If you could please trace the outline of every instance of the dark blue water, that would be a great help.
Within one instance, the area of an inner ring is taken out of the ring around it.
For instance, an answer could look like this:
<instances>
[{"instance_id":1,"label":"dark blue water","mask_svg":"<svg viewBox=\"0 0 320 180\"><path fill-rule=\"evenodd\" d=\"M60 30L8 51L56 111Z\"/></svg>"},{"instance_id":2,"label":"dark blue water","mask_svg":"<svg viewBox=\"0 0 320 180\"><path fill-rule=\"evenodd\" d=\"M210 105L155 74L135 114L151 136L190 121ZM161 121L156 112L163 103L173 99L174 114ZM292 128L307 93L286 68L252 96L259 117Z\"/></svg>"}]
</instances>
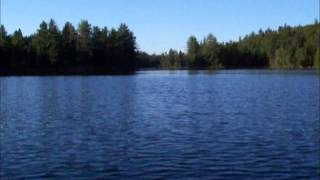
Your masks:
<instances>
[{"instance_id":1,"label":"dark blue water","mask_svg":"<svg viewBox=\"0 0 320 180\"><path fill-rule=\"evenodd\" d=\"M0 116L0 161L0 179L39 178L75 179L79 178L88 179L104 178L109 179L232 179L318 179L320 175L320 150L319 139L320 135L319 102L320 75L313 71L242 71L191 72L183 71L146 71L130 76L50 77L0 77Z\"/></svg>"}]
</instances>

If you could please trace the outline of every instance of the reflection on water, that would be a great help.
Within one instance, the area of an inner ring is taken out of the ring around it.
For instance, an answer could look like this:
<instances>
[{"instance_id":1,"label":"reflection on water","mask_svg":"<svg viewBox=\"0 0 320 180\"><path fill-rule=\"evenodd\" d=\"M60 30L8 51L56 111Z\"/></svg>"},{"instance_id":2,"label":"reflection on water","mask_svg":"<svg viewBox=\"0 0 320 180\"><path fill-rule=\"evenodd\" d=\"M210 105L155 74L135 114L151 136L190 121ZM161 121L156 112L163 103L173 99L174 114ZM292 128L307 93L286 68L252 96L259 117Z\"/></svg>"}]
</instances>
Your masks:
<instances>
[{"instance_id":1,"label":"reflection on water","mask_svg":"<svg viewBox=\"0 0 320 180\"><path fill-rule=\"evenodd\" d=\"M39 178L53 177L60 178L114 178L118 179L191 178L213 179L220 178L279 178L316 179L319 175L320 154L319 139L320 135L319 122L319 77L314 71L232 71L200 71L196 72L178 71L144 71L131 76L47 77L0 77L0 118L0 156L0 179Z\"/></svg>"}]
</instances>

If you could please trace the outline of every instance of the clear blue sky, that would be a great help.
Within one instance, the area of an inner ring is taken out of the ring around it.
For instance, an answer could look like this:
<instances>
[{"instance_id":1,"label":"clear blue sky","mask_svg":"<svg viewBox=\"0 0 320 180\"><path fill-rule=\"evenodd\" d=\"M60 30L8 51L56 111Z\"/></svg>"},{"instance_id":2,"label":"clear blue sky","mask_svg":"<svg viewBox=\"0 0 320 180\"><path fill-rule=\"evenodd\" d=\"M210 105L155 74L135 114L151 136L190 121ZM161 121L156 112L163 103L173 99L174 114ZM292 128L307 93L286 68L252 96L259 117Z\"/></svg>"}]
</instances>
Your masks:
<instances>
[{"instance_id":1,"label":"clear blue sky","mask_svg":"<svg viewBox=\"0 0 320 180\"><path fill-rule=\"evenodd\" d=\"M116 27L122 22L126 23L129 27L136 35L139 48L150 53L154 52L159 53L172 48L185 51L187 38L192 34L201 39L209 33L213 33L217 37L219 41L237 40L240 36L269 27L273 29L285 23L289 25L301 25L313 23L315 19L319 17L319 0L2 0L2 22L10 34L17 28L21 28L24 34L29 34L34 33L42 20L49 20L52 16L56 21L61 29L65 21L69 21L76 25L82 19L87 19L93 25L112 27Z\"/></svg>"}]
</instances>

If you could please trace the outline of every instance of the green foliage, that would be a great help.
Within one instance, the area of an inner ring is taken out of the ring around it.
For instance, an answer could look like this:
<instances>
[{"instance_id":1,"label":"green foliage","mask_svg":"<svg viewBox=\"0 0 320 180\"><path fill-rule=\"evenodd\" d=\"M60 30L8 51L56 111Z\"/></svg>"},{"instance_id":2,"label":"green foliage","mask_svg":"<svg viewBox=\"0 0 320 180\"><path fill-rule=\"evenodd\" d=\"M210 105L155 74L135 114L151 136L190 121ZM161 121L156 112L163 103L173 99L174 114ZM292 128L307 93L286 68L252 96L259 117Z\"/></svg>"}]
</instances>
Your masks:
<instances>
[{"instance_id":1,"label":"green foliage","mask_svg":"<svg viewBox=\"0 0 320 180\"><path fill-rule=\"evenodd\" d=\"M37 63L36 64L40 66L47 66L49 63L49 41L48 43L49 35L48 26L46 22L42 22L40 25L36 35L33 37L32 42L32 46L35 50L37 59L36 58Z\"/></svg>"},{"instance_id":2,"label":"green foliage","mask_svg":"<svg viewBox=\"0 0 320 180\"><path fill-rule=\"evenodd\" d=\"M155 54L149 55L148 53L140 51L137 52L137 56L136 67L139 68L160 68L160 66L161 56Z\"/></svg>"},{"instance_id":3,"label":"green foliage","mask_svg":"<svg viewBox=\"0 0 320 180\"><path fill-rule=\"evenodd\" d=\"M80 22L77 29L69 22L66 22L61 32L55 22L52 18L49 22L42 22L35 34L24 37L20 29L8 36L4 26L0 26L0 75L7 74L76 74L123 73L132 72L137 68L160 68L171 69L192 68L197 69L220 68L307 68L316 67L320 68L320 25L317 21L312 25L292 27L285 25L280 27L276 30L268 29L264 31L260 29L258 33L252 33L234 42L221 43L217 41L216 37L210 34L201 41L198 41L196 37L192 36L188 39L186 53L170 49L169 51L159 55L154 54L150 55L141 51L137 51L136 38L126 24L122 24L117 28L108 29L107 27L100 28L96 26L92 26L88 21L84 20Z\"/></svg>"},{"instance_id":4,"label":"green foliage","mask_svg":"<svg viewBox=\"0 0 320 180\"><path fill-rule=\"evenodd\" d=\"M84 20L79 23L77 31L71 23L67 22L61 32L55 22L52 18L49 22L42 22L39 27L36 33L30 36L23 36L20 29L16 31L9 37L2 25L0 29L1 36L0 45L0 74L54 74L58 73L69 74L82 74L87 73L91 74L110 73L128 73L134 71L136 64L136 40L133 34L125 24L121 24L117 30L113 29L109 32L107 28L92 27L88 21Z\"/></svg>"},{"instance_id":5,"label":"green foliage","mask_svg":"<svg viewBox=\"0 0 320 180\"><path fill-rule=\"evenodd\" d=\"M268 29L264 31L260 29L258 33L252 33L242 38L239 38L238 42L219 43L215 37L210 33L204 40L199 42L195 36L191 36L187 42L187 53L178 55L177 51L170 49L168 53L164 53L158 56L158 62L162 68L170 69L185 68L205 69L212 68L288 68L304 68L319 67L319 56L320 38L319 33L320 25L317 21L314 25L291 27L287 25L281 26L276 30ZM144 57L144 64L148 64L146 60L146 54Z\"/></svg>"},{"instance_id":6,"label":"green foliage","mask_svg":"<svg viewBox=\"0 0 320 180\"><path fill-rule=\"evenodd\" d=\"M163 53L160 58L160 60L161 68L168 69L180 69L186 66L185 61L185 57L184 53L176 51L177 50L170 49L168 53Z\"/></svg>"},{"instance_id":7,"label":"green foliage","mask_svg":"<svg viewBox=\"0 0 320 180\"><path fill-rule=\"evenodd\" d=\"M77 61L81 64L85 64L89 62L85 60L90 60L92 57L92 41L91 43L92 32L91 25L86 20L82 20L78 26L78 30L77 47L77 54L78 52Z\"/></svg>"},{"instance_id":8,"label":"green foliage","mask_svg":"<svg viewBox=\"0 0 320 180\"><path fill-rule=\"evenodd\" d=\"M285 67L289 67L290 62L290 58L291 58L287 51L286 52L285 48L281 47L282 48L277 49L275 53L275 62L274 67L285 68Z\"/></svg>"},{"instance_id":9,"label":"green foliage","mask_svg":"<svg viewBox=\"0 0 320 180\"><path fill-rule=\"evenodd\" d=\"M48 47L49 45L48 54L50 62L50 64L57 64L57 62L60 58L61 40L61 35L55 21L52 18L49 23L48 31Z\"/></svg>"},{"instance_id":10,"label":"green foliage","mask_svg":"<svg viewBox=\"0 0 320 180\"><path fill-rule=\"evenodd\" d=\"M18 29L18 30L14 32L11 38L11 44L15 47L22 48L24 44L24 38L22 33L20 29Z\"/></svg>"},{"instance_id":11,"label":"green foliage","mask_svg":"<svg viewBox=\"0 0 320 180\"><path fill-rule=\"evenodd\" d=\"M258 34L251 34L250 36L246 36L243 40L239 41L239 45L243 48L245 48L248 52L259 55L265 54L270 66L274 68L297 68L304 67L302 68L311 67L315 66L313 61L319 42L319 35L317 31L320 27L318 23L312 25L292 27L286 25L278 27L278 31L273 31L269 29L264 32L262 31Z\"/></svg>"},{"instance_id":12,"label":"green foliage","mask_svg":"<svg viewBox=\"0 0 320 180\"><path fill-rule=\"evenodd\" d=\"M64 26L62 31L61 38L61 60L60 65L62 65L66 67L71 66L76 64L76 47L77 37L77 33L74 27L71 23L67 22Z\"/></svg>"},{"instance_id":13,"label":"green foliage","mask_svg":"<svg viewBox=\"0 0 320 180\"><path fill-rule=\"evenodd\" d=\"M204 39L203 44L201 48L201 55L205 62L205 64L211 67L218 67L219 65L219 60L220 46L218 43L216 38L211 34L210 34Z\"/></svg>"},{"instance_id":14,"label":"green foliage","mask_svg":"<svg viewBox=\"0 0 320 180\"><path fill-rule=\"evenodd\" d=\"M4 45L6 40L7 40L7 33L4 26L2 24L0 27L0 45L3 46Z\"/></svg>"},{"instance_id":15,"label":"green foliage","mask_svg":"<svg viewBox=\"0 0 320 180\"><path fill-rule=\"evenodd\" d=\"M136 53L135 55L136 45L136 39L132 32L131 32L126 24L121 24L119 27L117 32L116 33L116 38L117 40L115 44L116 52L115 50L117 59L114 59L114 63L115 61L118 67L119 66L123 65L124 68L129 69L130 69L135 66L135 59Z\"/></svg>"},{"instance_id":16,"label":"green foliage","mask_svg":"<svg viewBox=\"0 0 320 180\"><path fill-rule=\"evenodd\" d=\"M199 63L200 49L200 45L196 37L194 36L192 36L188 39L187 44L187 53L188 65L191 66L198 66L196 65L201 64Z\"/></svg>"}]
</instances>

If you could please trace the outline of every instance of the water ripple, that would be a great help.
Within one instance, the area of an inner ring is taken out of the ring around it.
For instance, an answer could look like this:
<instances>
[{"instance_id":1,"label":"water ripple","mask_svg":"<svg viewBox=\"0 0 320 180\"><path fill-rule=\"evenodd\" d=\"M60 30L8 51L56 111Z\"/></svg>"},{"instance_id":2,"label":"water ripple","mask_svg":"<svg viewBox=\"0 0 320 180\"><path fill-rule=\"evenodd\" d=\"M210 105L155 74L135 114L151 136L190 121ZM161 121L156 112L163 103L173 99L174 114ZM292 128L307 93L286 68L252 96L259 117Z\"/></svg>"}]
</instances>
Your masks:
<instances>
[{"instance_id":1,"label":"water ripple","mask_svg":"<svg viewBox=\"0 0 320 180\"><path fill-rule=\"evenodd\" d=\"M7 179L183 179L316 179L320 177L319 167L320 163L319 127L319 76L314 72L300 72L284 73L280 71L230 71L220 71L209 74L205 73L189 74L183 70L175 72L143 72L133 76L49 77L14 77L0 78L0 118L0 179Z\"/></svg>"}]
</instances>

